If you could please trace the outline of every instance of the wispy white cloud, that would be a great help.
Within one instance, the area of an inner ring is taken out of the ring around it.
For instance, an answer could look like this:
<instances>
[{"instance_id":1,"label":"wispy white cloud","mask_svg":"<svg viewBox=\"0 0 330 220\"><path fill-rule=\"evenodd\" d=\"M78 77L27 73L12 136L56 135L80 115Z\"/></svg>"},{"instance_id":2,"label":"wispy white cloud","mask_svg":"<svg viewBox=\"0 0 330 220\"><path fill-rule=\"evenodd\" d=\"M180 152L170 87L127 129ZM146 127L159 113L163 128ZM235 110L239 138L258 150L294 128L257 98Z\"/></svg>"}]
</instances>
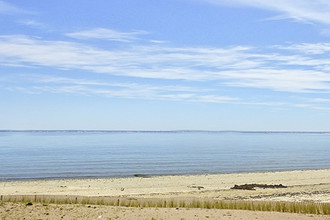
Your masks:
<instances>
[{"instance_id":1,"label":"wispy white cloud","mask_svg":"<svg viewBox=\"0 0 330 220\"><path fill-rule=\"evenodd\" d=\"M20 75L15 77L16 81L12 78L2 79L4 81L11 82L12 86L5 88L8 90L31 94L45 93L60 93L81 95L88 96L98 96L119 98L136 99L159 100L181 101L192 102L232 103L239 101L239 98L222 95L211 94L215 91L207 88L192 87L179 85L163 85L139 83L119 82L111 82L94 80L79 78L59 77L47 75L32 74L34 75L18 74ZM17 82L17 78L29 85L22 87L20 82Z\"/></svg>"},{"instance_id":2,"label":"wispy white cloud","mask_svg":"<svg viewBox=\"0 0 330 220\"><path fill-rule=\"evenodd\" d=\"M248 59L249 54L244 54L249 48L241 47L234 47L225 49L211 48L184 48L145 46L136 46L128 47L123 50L109 50L101 49L82 44L62 41L49 41L23 36L0 36L0 60L6 64L28 64L36 66L51 66L57 68L69 68L82 69L100 73L106 73L116 75L138 77L172 79L199 80L208 80L216 77L216 70L220 68L225 69L253 68L259 65L258 61L252 58Z\"/></svg>"},{"instance_id":3,"label":"wispy white cloud","mask_svg":"<svg viewBox=\"0 0 330 220\"><path fill-rule=\"evenodd\" d=\"M102 49L84 44L67 41L50 41L24 36L0 36L0 62L5 65L25 65L33 67L44 66L60 69L69 69L84 70L94 73L100 73L119 76L171 80L178 80L206 82L211 81L216 83L220 86L245 87L277 91L301 93L330 93L330 76L329 71L330 63L329 52L325 44L299 44L271 47L269 53L260 51L251 47L239 46L224 48L174 47L159 45L129 46L119 49ZM318 57L320 53L324 54L322 60ZM301 54L301 50L307 52Z\"/></svg>"},{"instance_id":4,"label":"wispy white cloud","mask_svg":"<svg viewBox=\"0 0 330 220\"><path fill-rule=\"evenodd\" d=\"M326 37L330 37L330 29L329 28L325 28L321 30L320 33L322 35Z\"/></svg>"},{"instance_id":5,"label":"wispy white cloud","mask_svg":"<svg viewBox=\"0 0 330 220\"><path fill-rule=\"evenodd\" d=\"M229 71L231 72L223 72L222 75L227 76L230 81L225 84L232 86L239 86L255 88L259 88L270 89L276 91L297 92L320 93L325 92L330 94L330 74L316 71L303 70L295 69L258 69L254 70L248 70L237 72Z\"/></svg>"},{"instance_id":6,"label":"wispy white cloud","mask_svg":"<svg viewBox=\"0 0 330 220\"><path fill-rule=\"evenodd\" d=\"M167 41L157 40L150 40L151 43L159 44L163 44L168 43Z\"/></svg>"},{"instance_id":7,"label":"wispy white cloud","mask_svg":"<svg viewBox=\"0 0 330 220\"><path fill-rule=\"evenodd\" d=\"M101 81L78 78L58 77L47 75L21 75L20 73L19 79L25 82L29 82L30 86L14 85L5 89L22 93L31 94L49 93L62 94L68 94L88 96L99 96L113 98L138 99L151 100L182 101L186 102L219 103L224 103L238 105L252 105L265 106L279 108L287 107L304 108L326 111L330 110L330 108L322 105L330 101L330 100L321 98L310 99L303 102L271 101L272 100L263 101L261 100L257 101L253 99L244 99L237 97L222 95L215 95L216 91L209 89L184 86L169 86L149 84L127 83L112 83Z\"/></svg>"},{"instance_id":8,"label":"wispy white cloud","mask_svg":"<svg viewBox=\"0 0 330 220\"><path fill-rule=\"evenodd\" d=\"M295 44L287 46L278 46L278 48L283 49L297 51L302 53L311 54L323 54L329 52L330 52L330 43L302 43L300 44Z\"/></svg>"},{"instance_id":9,"label":"wispy white cloud","mask_svg":"<svg viewBox=\"0 0 330 220\"><path fill-rule=\"evenodd\" d=\"M125 42L129 42L133 41L138 40L140 35L144 35L149 33L148 32L140 30L139 31L127 32L120 32L115 30L103 28L94 28L96 29L92 29L78 32L68 33L67 36L78 39L97 39L113 41Z\"/></svg>"},{"instance_id":10,"label":"wispy white cloud","mask_svg":"<svg viewBox=\"0 0 330 220\"><path fill-rule=\"evenodd\" d=\"M330 2L325 0L272 0L219 0L199 0L202 1L217 4L233 6L246 6L260 8L278 12L281 14L278 16L272 18L274 19L292 19L297 21L306 22L315 22L330 25Z\"/></svg>"},{"instance_id":11,"label":"wispy white cloud","mask_svg":"<svg viewBox=\"0 0 330 220\"><path fill-rule=\"evenodd\" d=\"M19 25L20 24L34 28L41 29L47 29L47 25L41 22L36 21L31 19L26 19L18 21Z\"/></svg>"},{"instance_id":12,"label":"wispy white cloud","mask_svg":"<svg viewBox=\"0 0 330 220\"><path fill-rule=\"evenodd\" d=\"M30 14L32 13L28 11L15 6L14 5L4 1L0 1L0 14Z\"/></svg>"},{"instance_id":13,"label":"wispy white cloud","mask_svg":"<svg viewBox=\"0 0 330 220\"><path fill-rule=\"evenodd\" d=\"M293 97L288 100L277 101L273 99L265 97L241 97L222 94L214 88L212 89L194 85L195 86L171 85L159 85L156 83L151 84L132 82L113 82L113 80L98 80L79 78L74 78L54 76L49 74L15 74L9 76L0 78L0 88L6 90L28 94L40 94L45 93L66 94L88 96L98 96L112 98L155 100L178 101L204 103L223 103L237 105L251 105L264 106L281 109L290 107L299 108L305 108L324 111L330 110L327 106L330 100L326 98L312 98Z\"/></svg>"},{"instance_id":14,"label":"wispy white cloud","mask_svg":"<svg viewBox=\"0 0 330 220\"><path fill-rule=\"evenodd\" d=\"M314 98L309 100L310 102L323 103L330 103L330 99L328 98Z\"/></svg>"}]
</instances>

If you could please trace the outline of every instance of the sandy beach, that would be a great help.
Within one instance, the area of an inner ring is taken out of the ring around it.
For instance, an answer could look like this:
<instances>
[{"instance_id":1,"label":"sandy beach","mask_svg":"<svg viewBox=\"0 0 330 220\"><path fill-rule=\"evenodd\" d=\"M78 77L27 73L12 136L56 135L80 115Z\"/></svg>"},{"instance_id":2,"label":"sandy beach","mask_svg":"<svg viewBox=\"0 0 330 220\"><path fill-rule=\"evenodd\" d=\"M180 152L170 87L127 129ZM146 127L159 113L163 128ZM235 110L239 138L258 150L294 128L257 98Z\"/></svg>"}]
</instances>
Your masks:
<instances>
[{"instance_id":1,"label":"sandy beach","mask_svg":"<svg viewBox=\"0 0 330 220\"><path fill-rule=\"evenodd\" d=\"M330 202L330 169L322 170L289 171L275 172L238 173L230 174L194 175L174 176L168 176L116 178L84 179L39 180L31 181L16 181L0 182L0 195L62 195L85 196L110 196L123 197L156 198L189 197L226 199L255 200L294 201L303 201ZM288 188L281 188L269 189L257 188L254 190L235 190L231 189L234 185L251 184L251 183L275 185L282 184Z\"/></svg>"},{"instance_id":2,"label":"sandy beach","mask_svg":"<svg viewBox=\"0 0 330 220\"><path fill-rule=\"evenodd\" d=\"M48 204L50 205L37 204L30 206L18 203L9 203L4 205L0 205L0 216L2 220L13 219L65 219L104 219L145 220L208 220L212 219L231 220L237 219L250 220L254 220L258 219L265 220L279 220L283 219L290 220L324 220L329 219L329 216L319 215L289 213L269 212L234 210L204 209L187 209L165 208L134 208L92 205L60 205Z\"/></svg>"},{"instance_id":3,"label":"sandy beach","mask_svg":"<svg viewBox=\"0 0 330 220\"><path fill-rule=\"evenodd\" d=\"M76 179L46 180L20 181L10 181L0 182L0 193L3 197L10 196L30 195L45 196L66 196L105 197L137 199L166 199L187 200L196 199L264 201L278 201L330 203L330 169L317 170L245 173L198 175L170 176L153 176L138 175L138 177L120 178ZM186 217L186 219L195 219L188 216L192 213L196 213L195 209L188 210L184 209L180 210L160 208L144 208L142 211L137 208L113 207L95 206L100 213L117 212L119 217L123 212L126 216L119 219L151 219L152 217L156 219L178 219ZM261 188L257 187L251 190L230 189L236 185L253 184L284 186L283 188ZM220 216L222 217L217 219L226 219L226 210L210 210L198 210L197 216L209 216L203 212L213 213L208 215ZM92 210L89 206L69 205L63 205L62 209L72 210L64 214L66 216L76 213L80 209L85 209ZM1 217L6 215L6 219L11 219L6 210L21 210L13 204L6 204L11 207L1 206ZM240 213L250 211L231 210L228 216L232 219L239 219ZM287 213L276 213L289 215L288 219L304 219L297 214ZM275 213L252 212L258 214L251 214L251 219L255 219L255 215L271 215ZM128 217L128 214L133 212L138 213L143 217L139 218ZM308 219L325 219L329 216L313 216L309 215ZM56 209L56 205L49 204L48 209ZM272 216L268 216L260 219L272 219ZM94 213L97 217L106 215ZM42 210L44 208L41 204L38 209ZM164 216L173 211L172 215ZM182 213L177 216L175 213ZM149 218L142 218L147 215ZM25 205L22 210L26 209ZM20 215L16 213L15 216Z\"/></svg>"}]
</instances>

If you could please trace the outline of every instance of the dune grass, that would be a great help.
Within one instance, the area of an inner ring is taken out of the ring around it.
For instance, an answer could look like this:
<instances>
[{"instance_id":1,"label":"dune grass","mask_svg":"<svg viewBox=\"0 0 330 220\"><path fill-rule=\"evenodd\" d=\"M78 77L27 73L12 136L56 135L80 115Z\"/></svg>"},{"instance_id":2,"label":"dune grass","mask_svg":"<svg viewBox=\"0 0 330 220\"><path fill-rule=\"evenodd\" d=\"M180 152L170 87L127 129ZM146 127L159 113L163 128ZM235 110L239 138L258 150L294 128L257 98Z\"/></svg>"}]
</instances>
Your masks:
<instances>
[{"instance_id":1,"label":"dune grass","mask_svg":"<svg viewBox=\"0 0 330 220\"><path fill-rule=\"evenodd\" d=\"M34 195L30 196L1 196L1 202L20 202L24 203L61 204L72 204L95 205L117 206L128 207L138 207L143 208L147 207L168 208L192 208L215 209L229 209L240 210L263 211L282 212L306 214L313 214L330 215L330 203L302 202L284 202L262 201L249 201L229 200L195 199L179 200L181 199L144 199L124 198L102 197L91 197L59 196L55 196Z\"/></svg>"}]
</instances>

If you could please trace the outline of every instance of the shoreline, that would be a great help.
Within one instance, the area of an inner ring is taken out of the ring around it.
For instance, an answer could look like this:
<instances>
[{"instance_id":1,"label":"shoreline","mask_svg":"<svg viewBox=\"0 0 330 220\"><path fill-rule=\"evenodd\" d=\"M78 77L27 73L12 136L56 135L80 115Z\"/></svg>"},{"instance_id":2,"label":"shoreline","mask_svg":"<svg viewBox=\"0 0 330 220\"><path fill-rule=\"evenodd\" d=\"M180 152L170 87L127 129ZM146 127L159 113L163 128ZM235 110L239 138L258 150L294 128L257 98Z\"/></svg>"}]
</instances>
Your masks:
<instances>
[{"instance_id":1,"label":"shoreline","mask_svg":"<svg viewBox=\"0 0 330 220\"><path fill-rule=\"evenodd\" d=\"M82 180L105 179L117 179L134 178L139 177L135 175L144 176L143 178L168 177L183 176L183 177L188 176L196 176L215 175L238 174L245 174L272 173L282 172L305 171L311 171L330 170L330 168L313 168L309 169L288 169L268 170L246 171L229 172L209 173L198 173L176 174L158 174L138 173L130 175L114 176L92 176L62 177L56 177L34 178L0 178L0 183L5 182L24 182L33 181L64 180Z\"/></svg>"},{"instance_id":2,"label":"shoreline","mask_svg":"<svg viewBox=\"0 0 330 220\"><path fill-rule=\"evenodd\" d=\"M309 201L330 203L330 169L318 169L316 170L305 170L239 173L214 174L192 175L173 175L151 176L126 177L108 178L98 178L56 179L28 180L10 181L0 181L0 195L28 195L89 196L105 196L122 197L145 198L195 198L235 200L274 201ZM257 188L254 190L248 190L230 189L236 185L243 185L246 184L252 184L283 185L287 188Z\"/></svg>"}]
</instances>

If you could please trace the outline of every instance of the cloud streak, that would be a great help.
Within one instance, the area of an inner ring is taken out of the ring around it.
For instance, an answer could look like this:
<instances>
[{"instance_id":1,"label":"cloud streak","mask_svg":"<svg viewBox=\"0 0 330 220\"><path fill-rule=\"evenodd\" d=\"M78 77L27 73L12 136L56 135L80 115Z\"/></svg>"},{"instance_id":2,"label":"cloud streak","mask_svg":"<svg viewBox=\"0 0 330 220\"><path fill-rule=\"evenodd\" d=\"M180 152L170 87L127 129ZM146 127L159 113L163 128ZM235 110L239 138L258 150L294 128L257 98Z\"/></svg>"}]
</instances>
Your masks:
<instances>
[{"instance_id":1,"label":"cloud streak","mask_svg":"<svg viewBox=\"0 0 330 220\"><path fill-rule=\"evenodd\" d=\"M252 47L239 46L224 48L176 47L158 45L130 46L121 49L102 49L85 44L66 41L52 41L20 35L0 36L0 62L4 65L10 66L21 65L33 68L43 67L51 67L60 70L81 70L109 75L129 77L168 80L180 80L205 82L210 81L217 82L219 86L224 85L228 86L258 88L287 92L306 93L330 93L330 82L329 68L330 64L329 50L319 44L298 44L272 47L268 53L264 52L260 53ZM322 60L318 56L321 52L323 56ZM302 49L306 53L301 53Z\"/></svg>"},{"instance_id":2,"label":"cloud streak","mask_svg":"<svg viewBox=\"0 0 330 220\"><path fill-rule=\"evenodd\" d=\"M111 98L137 99L148 100L181 101L195 103L222 103L237 105L253 105L280 108L286 107L303 108L326 111L330 110L326 105L330 102L328 98L317 98L291 101L263 101L260 97L248 98L242 98L225 95L218 95L219 91L214 90L201 87L196 87L177 85L162 85L139 83L129 83L100 81L80 78L58 77L45 74L44 75L36 74L29 75L23 74L0 79L0 82L7 84L3 89L22 93L31 94L51 93L58 94L69 94L87 96L97 96ZM22 88L22 82L26 85Z\"/></svg>"},{"instance_id":3,"label":"cloud streak","mask_svg":"<svg viewBox=\"0 0 330 220\"><path fill-rule=\"evenodd\" d=\"M47 30L48 29L46 24L30 19L26 19L18 21L19 24L34 28L45 30Z\"/></svg>"},{"instance_id":4,"label":"cloud streak","mask_svg":"<svg viewBox=\"0 0 330 220\"><path fill-rule=\"evenodd\" d=\"M13 5L3 1L0 1L0 14L12 15L13 14L31 14L31 12L25 10L17 7Z\"/></svg>"},{"instance_id":5,"label":"cloud streak","mask_svg":"<svg viewBox=\"0 0 330 220\"><path fill-rule=\"evenodd\" d=\"M121 32L110 29L102 28L96 28L94 29L77 32L70 33L66 34L67 36L78 39L82 39L86 40L91 39L106 40L111 41L126 42L130 42L138 40L140 35L145 35L149 33L145 31L143 31L125 32Z\"/></svg>"},{"instance_id":6,"label":"cloud streak","mask_svg":"<svg viewBox=\"0 0 330 220\"><path fill-rule=\"evenodd\" d=\"M280 15L272 18L275 19L292 19L296 21L310 23L308 22L316 23L314 22L330 25L330 1L318 0L311 1L309 0L270 0L266 1L262 0L202 0L200 1L208 2L213 4L235 6L245 6L259 8L279 12Z\"/></svg>"},{"instance_id":7,"label":"cloud streak","mask_svg":"<svg viewBox=\"0 0 330 220\"><path fill-rule=\"evenodd\" d=\"M8 90L21 92L30 94L49 93L74 94L88 96L100 96L114 98L139 99L152 100L164 100L177 101L198 102L221 103L234 103L240 100L239 98L222 95L215 95L213 90L209 89L178 85L162 85L141 83L117 82L100 81L80 78L58 77L46 75L42 75L34 74L30 75L20 74L13 80L12 78L2 79L1 81L6 82L12 86L5 88ZM28 85L25 87L20 86L22 81ZM19 77L20 82L16 81Z\"/></svg>"}]
</instances>

